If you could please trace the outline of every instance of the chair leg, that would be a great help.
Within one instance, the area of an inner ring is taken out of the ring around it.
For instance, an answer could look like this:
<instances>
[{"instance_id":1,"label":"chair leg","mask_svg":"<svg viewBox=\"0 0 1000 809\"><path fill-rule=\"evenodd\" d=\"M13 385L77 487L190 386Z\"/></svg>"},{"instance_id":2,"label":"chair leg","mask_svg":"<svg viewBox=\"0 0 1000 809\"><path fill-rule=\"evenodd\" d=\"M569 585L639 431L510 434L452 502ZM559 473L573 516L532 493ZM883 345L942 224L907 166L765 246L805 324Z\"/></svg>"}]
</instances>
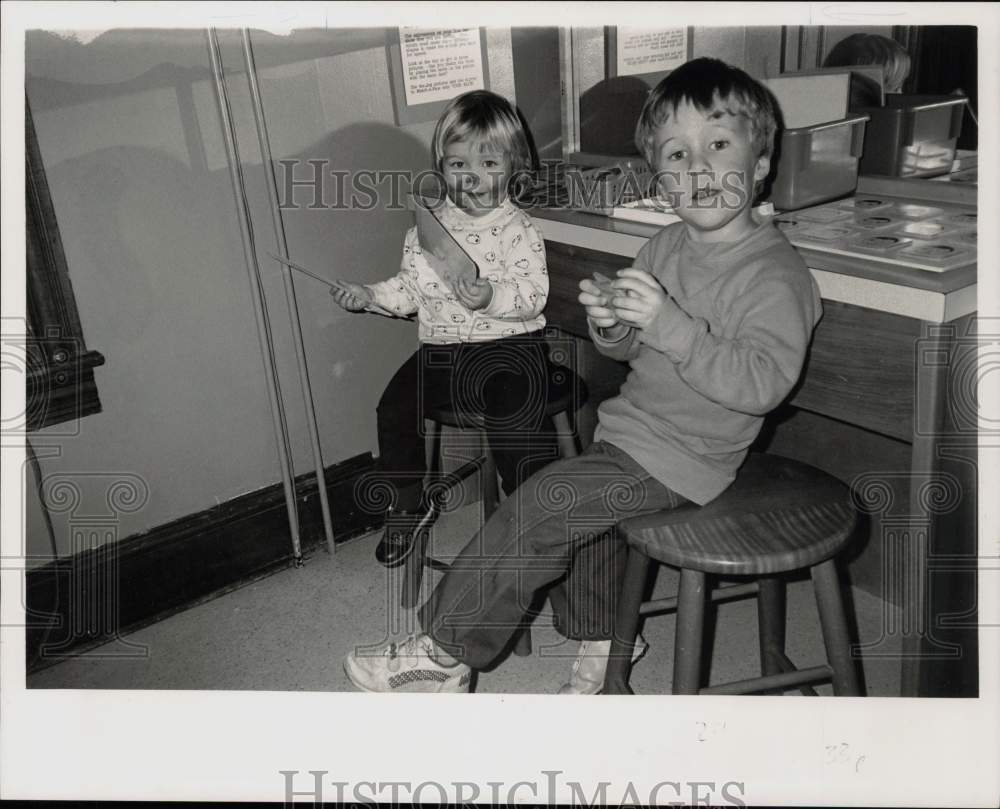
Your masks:
<instances>
[{"instance_id":1,"label":"chair leg","mask_svg":"<svg viewBox=\"0 0 1000 809\"><path fill-rule=\"evenodd\" d=\"M616 609L611 646L603 690L603 694L629 694L633 693L627 683L635 641L638 630L643 593L650 562L649 557L636 548L628 547L627 552L625 571Z\"/></svg>"},{"instance_id":2,"label":"chair leg","mask_svg":"<svg viewBox=\"0 0 1000 809\"><path fill-rule=\"evenodd\" d=\"M783 655L785 651L786 616L785 611L785 590L783 581L775 576L758 579L758 622L761 670L761 676L781 673L782 668L777 658L778 654Z\"/></svg>"},{"instance_id":3,"label":"chair leg","mask_svg":"<svg viewBox=\"0 0 1000 809\"><path fill-rule=\"evenodd\" d=\"M419 598L426 556L426 547L429 537L429 530L420 532L420 536L414 537L414 546L404 564L403 577L400 604L405 609L411 609L415 607Z\"/></svg>"},{"instance_id":4,"label":"chair leg","mask_svg":"<svg viewBox=\"0 0 1000 809\"><path fill-rule=\"evenodd\" d=\"M552 416L553 423L555 428L558 446L561 458L565 458L576 457L579 453L576 431L571 426L567 411L560 411Z\"/></svg>"},{"instance_id":5,"label":"chair leg","mask_svg":"<svg viewBox=\"0 0 1000 809\"><path fill-rule=\"evenodd\" d=\"M425 456L428 472L427 479L433 481L440 471L441 424L432 419L425 419Z\"/></svg>"},{"instance_id":6,"label":"chair leg","mask_svg":"<svg viewBox=\"0 0 1000 809\"><path fill-rule=\"evenodd\" d=\"M524 629L519 631L514 643L513 652L516 655L522 657L529 657L532 652L532 647L530 626L526 626Z\"/></svg>"},{"instance_id":7,"label":"chair leg","mask_svg":"<svg viewBox=\"0 0 1000 809\"><path fill-rule=\"evenodd\" d=\"M682 568L676 619L676 627L674 657L673 694L697 694L700 686L705 603L706 596L705 585L705 574L701 572Z\"/></svg>"},{"instance_id":8,"label":"chair leg","mask_svg":"<svg viewBox=\"0 0 1000 809\"><path fill-rule=\"evenodd\" d=\"M496 464L485 432L482 432L480 437L481 447L481 452L485 460L480 470L481 480L481 492L484 514L484 521L488 520L499 505L499 487Z\"/></svg>"},{"instance_id":9,"label":"chair leg","mask_svg":"<svg viewBox=\"0 0 1000 809\"><path fill-rule=\"evenodd\" d=\"M835 562L832 558L815 566L811 570L817 604L828 661L833 672L833 688L835 696L861 696L856 673L850 650L850 640L841 595Z\"/></svg>"}]
</instances>

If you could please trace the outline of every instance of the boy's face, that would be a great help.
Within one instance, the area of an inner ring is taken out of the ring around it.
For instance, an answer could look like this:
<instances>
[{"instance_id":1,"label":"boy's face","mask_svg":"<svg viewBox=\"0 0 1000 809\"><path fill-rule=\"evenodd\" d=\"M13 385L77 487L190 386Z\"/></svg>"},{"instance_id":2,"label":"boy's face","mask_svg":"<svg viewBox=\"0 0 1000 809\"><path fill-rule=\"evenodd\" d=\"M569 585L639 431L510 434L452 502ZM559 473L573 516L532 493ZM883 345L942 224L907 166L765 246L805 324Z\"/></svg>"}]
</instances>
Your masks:
<instances>
[{"instance_id":1,"label":"boy's face","mask_svg":"<svg viewBox=\"0 0 1000 809\"><path fill-rule=\"evenodd\" d=\"M751 212L754 184L766 176L770 167L769 157L758 157L752 144L751 125L745 116L728 113L720 106L707 114L688 102L683 102L654 133L652 161L654 170L660 173L659 191L674 208L674 212L687 224L689 233L698 242L724 242L737 240L754 228Z\"/></svg>"},{"instance_id":2,"label":"boy's face","mask_svg":"<svg viewBox=\"0 0 1000 809\"><path fill-rule=\"evenodd\" d=\"M457 141L446 146L442 161L442 171L450 197L457 206L472 216L483 216L500 205L506 197L507 185L511 172L511 161L505 153L486 148L476 141Z\"/></svg>"}]
</instances>

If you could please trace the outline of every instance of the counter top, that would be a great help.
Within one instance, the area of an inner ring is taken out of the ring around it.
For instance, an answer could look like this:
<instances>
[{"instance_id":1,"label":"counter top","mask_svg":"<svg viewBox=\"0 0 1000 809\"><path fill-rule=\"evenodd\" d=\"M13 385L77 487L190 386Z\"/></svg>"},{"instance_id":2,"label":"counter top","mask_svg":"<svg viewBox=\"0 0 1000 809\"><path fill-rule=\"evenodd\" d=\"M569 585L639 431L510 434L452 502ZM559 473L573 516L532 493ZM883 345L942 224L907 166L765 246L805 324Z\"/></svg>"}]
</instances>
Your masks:
<instances>
[{"instance_id":1,"label":"counter top","mask_svg":"<svg viewBox=\"0 0 1000 809\"><path fill-rule=\"evenodd\" d=\"M890 264L857 256L845 256L797 246L818 284L822 298L937 323L947 322L976 310L977 264L972 264L941 272L934 272L899 264ZM632 259L651 236L661 230L658 226L578 211L537 208L531 211L547 241L570 245ZM895 196L919 202L936 201L975 206L975 188L948 189L942 199L941 184L934 183L929 190L926 181L900 180L861 177L857 192Z\"/></svg>"}]
</instances>

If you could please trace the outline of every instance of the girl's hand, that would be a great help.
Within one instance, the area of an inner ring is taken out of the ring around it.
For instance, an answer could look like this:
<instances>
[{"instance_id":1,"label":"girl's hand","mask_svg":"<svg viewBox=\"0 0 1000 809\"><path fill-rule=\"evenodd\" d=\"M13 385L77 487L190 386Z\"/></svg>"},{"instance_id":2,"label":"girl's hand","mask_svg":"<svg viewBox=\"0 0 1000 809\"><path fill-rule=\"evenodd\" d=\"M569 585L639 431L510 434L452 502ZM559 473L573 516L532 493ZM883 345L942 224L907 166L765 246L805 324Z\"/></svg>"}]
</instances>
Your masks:
<instances>
[{"instance_id":1,"label":"girl's hand","mask_svg":"<svg viewBox=\"0 0 1000 809\"><path fill-rule=\"evenodd\" d=\"M614 286L617 293L611 300L611 308L619 321L640 329L646 329L657 317L667 298L667 294L657 280L647 272L633 268L618 270Z\"/></svg>"},{"instance_id":2,"label":"girl's hand","mask_svg":"<svg viewBox=\"0 0 1000 809\"><path fill-rule=\"evenodd\" d=\"M374 299L370 290L361 285L336 280L329 293L336 303L344 309L351 312L357 312L364 311L368 305L372 303Z\"/></svg>"},{"instance_id":3,"label":"girl's hand","mask_svg":"<svg viewBox=\"0 0 1000 809\"><path fill-rule=\"evenodd\" d=\"M588 278L582 278L579 283L580 292L578 300L585 308L588 317L595 327L606 329L612 328L619 323L618 317L611 307L611 295L602 291L594 281Z\"/></svg>"},{"instance_id":4,"label":"girl's hand","mask_svg":"<svg viewBox=\"0 0 1000 809\"><path fill-rule=\"evenodd\" d=\"M483 278L470 279L462 276L454 285L454 291L460 302L467 308L474 311L484 309L492 301L493 291L490 282Z\"/></svg>"},{"instance_id":5,"label":"girl's hand","mask_svg":"<svg viewBox=\"0 0 1000 809\"><path fill-rule=\"evenodd\" d=\"M448 277L448 264L442 260L429 250L424 250L421 254L424 260L439 277L444 278Z\"/></svg>"}]
</instances>

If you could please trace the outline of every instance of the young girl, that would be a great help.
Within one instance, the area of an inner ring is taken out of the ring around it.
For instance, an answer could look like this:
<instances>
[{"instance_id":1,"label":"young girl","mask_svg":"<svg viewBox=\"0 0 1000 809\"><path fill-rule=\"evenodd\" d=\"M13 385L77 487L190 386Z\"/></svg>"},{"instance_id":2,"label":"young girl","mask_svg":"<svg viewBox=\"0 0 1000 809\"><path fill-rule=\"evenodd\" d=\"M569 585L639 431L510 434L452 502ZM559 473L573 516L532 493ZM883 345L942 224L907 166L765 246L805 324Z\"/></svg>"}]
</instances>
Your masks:
<instances>
[{"instance_id":1,"label":"young girl","mask_svg":"<svg viewBox=\"0 0 1000 809\"><path fill-rule=\"evenodd\" d=\"M376 557L385 566L399 565L411 550L415 533L427 529L434 512L422 494L425 473L424 418L434 407L447 406L460 416L481 414L506 494L557 455L553 428L545 414L547 379L547 349L541 333L546 321L542 314L549 290L542 236L507 195L513 179L533 167L528 137L514 108L503 98L489 91L474 91L455 98L441 115L432 138L433 166L443 179L448 195L435 214L480 268L480 276L473 280L462 278L452 288L434 254L423 252L414 227L405 236L401 271L392 279L368 285L340 282L331 292L337 304L351 312L376 311L403 317L417 313L420 346L391 379L378 406L379 478L393 487L394 495Z\"/></svg>"}]
</instances>

